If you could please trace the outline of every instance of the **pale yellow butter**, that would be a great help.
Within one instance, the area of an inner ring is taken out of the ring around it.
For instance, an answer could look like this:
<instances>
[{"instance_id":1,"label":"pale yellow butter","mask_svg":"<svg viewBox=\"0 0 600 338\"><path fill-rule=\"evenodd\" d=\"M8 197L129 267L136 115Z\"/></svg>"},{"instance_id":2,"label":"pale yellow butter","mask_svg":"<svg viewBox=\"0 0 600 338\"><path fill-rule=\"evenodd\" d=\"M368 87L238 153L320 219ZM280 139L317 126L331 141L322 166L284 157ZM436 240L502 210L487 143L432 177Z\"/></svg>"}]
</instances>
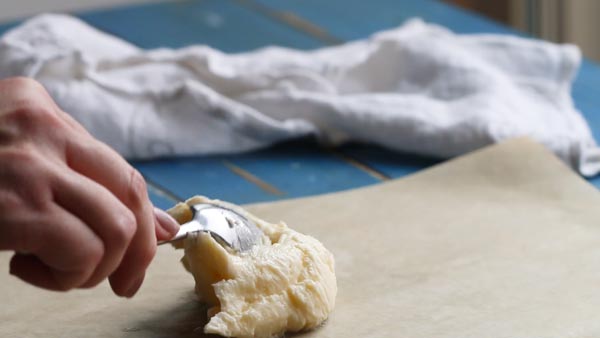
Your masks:
<instances>
[{"instance_id":1,"label":"pale yellow butter","mask_svg":"<svg viewBox=\"0 0 600 338\"><path fill-rule=\"evenodd\" d=\"M237 253L223 247L207 233L201 233L186 238L182 245L185 251L182 261L187 270L192 273L196 282L196 292L200 300L210 306L208 311L209 321L204 328L204 332L231 337L272 337L288 331L299 331L313 328L325 321L334 307L337 290L333 255L315 238L299 233L289 228L284 223L272 224L259 219L237 206L201 197L195 197L185 202L189 205L204 202L223 204L253 220L264 234L261 242L248 252ZM181 204L169 211L182 223L192 218L185 204Z\"/></svg>"}]
</instances>

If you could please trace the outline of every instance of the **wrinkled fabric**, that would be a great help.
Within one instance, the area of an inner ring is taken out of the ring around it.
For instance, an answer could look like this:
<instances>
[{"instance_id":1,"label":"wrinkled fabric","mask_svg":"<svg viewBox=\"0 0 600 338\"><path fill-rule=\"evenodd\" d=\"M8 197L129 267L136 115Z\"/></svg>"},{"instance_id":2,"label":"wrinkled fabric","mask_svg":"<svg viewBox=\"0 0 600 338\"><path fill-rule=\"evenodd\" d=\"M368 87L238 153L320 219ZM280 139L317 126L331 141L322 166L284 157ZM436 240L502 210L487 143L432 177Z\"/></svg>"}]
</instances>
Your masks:
<instances>
[{"instance_id":1,"label":"wrinkled fabric","mask_svg":"<svg viewBox=\"0 0 600 338\"><path fill-rule=\"evenodd\" d=\"M582 57L577 47L502 35L457 35L444 28L415 19L397 28L375 34L367 39L310 51L273 47L237 54L227 54L203 45L177 49L142 50L127 42L99 31L74 17L48 14L33 18L5 34L0 40L0 77L23 75L39 80L63 109L72 115L94 135L128 158L149 158L166 156L241 152L264 147L279 141L313 134L324 142L336 145L350 140L378 144L394 150L444 158L455 156L492 143L519 136L528 136L544 144L569 165L584 175L592 176L600 171L600 153L586 122L573 105L570 90Z\"/></svg>"}]
</instances>

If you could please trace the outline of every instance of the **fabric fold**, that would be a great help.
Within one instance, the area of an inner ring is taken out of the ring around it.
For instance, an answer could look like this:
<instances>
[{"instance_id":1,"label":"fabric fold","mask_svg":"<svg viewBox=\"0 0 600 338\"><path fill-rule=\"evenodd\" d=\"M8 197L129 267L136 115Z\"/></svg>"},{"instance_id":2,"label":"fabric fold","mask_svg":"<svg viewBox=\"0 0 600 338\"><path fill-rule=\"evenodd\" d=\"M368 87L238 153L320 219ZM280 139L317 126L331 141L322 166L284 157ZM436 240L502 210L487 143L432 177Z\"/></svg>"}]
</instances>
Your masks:
<instances>
[{"instance_id":1,"label":"fabric fold","mask_svg":"<svg viewBox=\"0 0 600 338\"><path fill-rule=\"evenodd\" d=\"M442 27L414 19L397 28L375 34L366 39L310 51L273 47L237 54L226 54L207 46L193 46L181 49L142 50L122 40L99 31L76 18L64 15L48 14L29 19L0 38L0 77L23 75L39 80L63 109L72 115L94 135L128 158L143 158L240 152L260 148L287 139L311 135L333 145L354 141L374 143L398 151L447 158L513 137L528 136L545 145L568 164L585 176L595 176L600 170L600 152L585 120L573 105L570 92L581 58L578 47L503 35L457 35Z\"/></svg>"}]
</instances>

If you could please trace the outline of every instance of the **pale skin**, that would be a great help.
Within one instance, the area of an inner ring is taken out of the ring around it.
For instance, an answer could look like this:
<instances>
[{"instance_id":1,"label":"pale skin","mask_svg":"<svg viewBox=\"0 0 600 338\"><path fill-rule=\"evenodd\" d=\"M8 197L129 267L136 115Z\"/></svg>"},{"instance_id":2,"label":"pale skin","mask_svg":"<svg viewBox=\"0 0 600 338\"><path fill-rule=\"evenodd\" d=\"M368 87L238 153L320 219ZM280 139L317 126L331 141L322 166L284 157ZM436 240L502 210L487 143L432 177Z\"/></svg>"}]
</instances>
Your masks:
<instances>
[{"instance_id":1,"label":"pale skin","mask_svg":"<svg viewBox=\"0 0 600 338\"><path fill-rule=\"evenodd\" d=\"M60 109L41 85L34 80L23 78L13 78L0 81L0 250L15 251L10 263L10 273L26 282L42 288L59 291L93 287L108 278L115 295L131 298L140 288L147 268L156 253L157 241L171 238L178 231L178 224L164 212L154 208L148 197L144 178L113 150L90 135L81 125Z\"/></svg>"}]
</instances>

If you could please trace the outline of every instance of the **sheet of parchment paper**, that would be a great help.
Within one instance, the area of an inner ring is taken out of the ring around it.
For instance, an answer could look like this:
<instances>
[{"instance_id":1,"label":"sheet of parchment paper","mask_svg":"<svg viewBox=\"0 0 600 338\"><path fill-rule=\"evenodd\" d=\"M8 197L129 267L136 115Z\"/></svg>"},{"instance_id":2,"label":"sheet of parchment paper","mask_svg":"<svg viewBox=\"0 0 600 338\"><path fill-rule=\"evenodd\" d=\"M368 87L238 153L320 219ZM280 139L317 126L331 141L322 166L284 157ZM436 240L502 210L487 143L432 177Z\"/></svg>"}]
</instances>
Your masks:
<instances>
[{"instance_id":1,"label":"sheet of parchment paper","mask_svg":"<svg viewBox=\"0 0 600 338\"><path fill-rule=\"evenodd\" d=\"M323 327L302 335L313 337L458 337L511 337L600 337L600 194L539 145L520 139L482 150L404 179L352 191L304 199L250 206L250 210L270 221L284 220L294 228L319 238L335 255L339 289L336 309ZM4 273L0 274L0 337L200 337L205 318L204 310L192 297L193 282L177 261L181 254L169 247L161 247L139 294L132 300L114 298L106 284L92 290L82 290L61 294L35 289ZM6 272L10 253L1 253L0 268Z\"/></svg>"}]
</instances>

